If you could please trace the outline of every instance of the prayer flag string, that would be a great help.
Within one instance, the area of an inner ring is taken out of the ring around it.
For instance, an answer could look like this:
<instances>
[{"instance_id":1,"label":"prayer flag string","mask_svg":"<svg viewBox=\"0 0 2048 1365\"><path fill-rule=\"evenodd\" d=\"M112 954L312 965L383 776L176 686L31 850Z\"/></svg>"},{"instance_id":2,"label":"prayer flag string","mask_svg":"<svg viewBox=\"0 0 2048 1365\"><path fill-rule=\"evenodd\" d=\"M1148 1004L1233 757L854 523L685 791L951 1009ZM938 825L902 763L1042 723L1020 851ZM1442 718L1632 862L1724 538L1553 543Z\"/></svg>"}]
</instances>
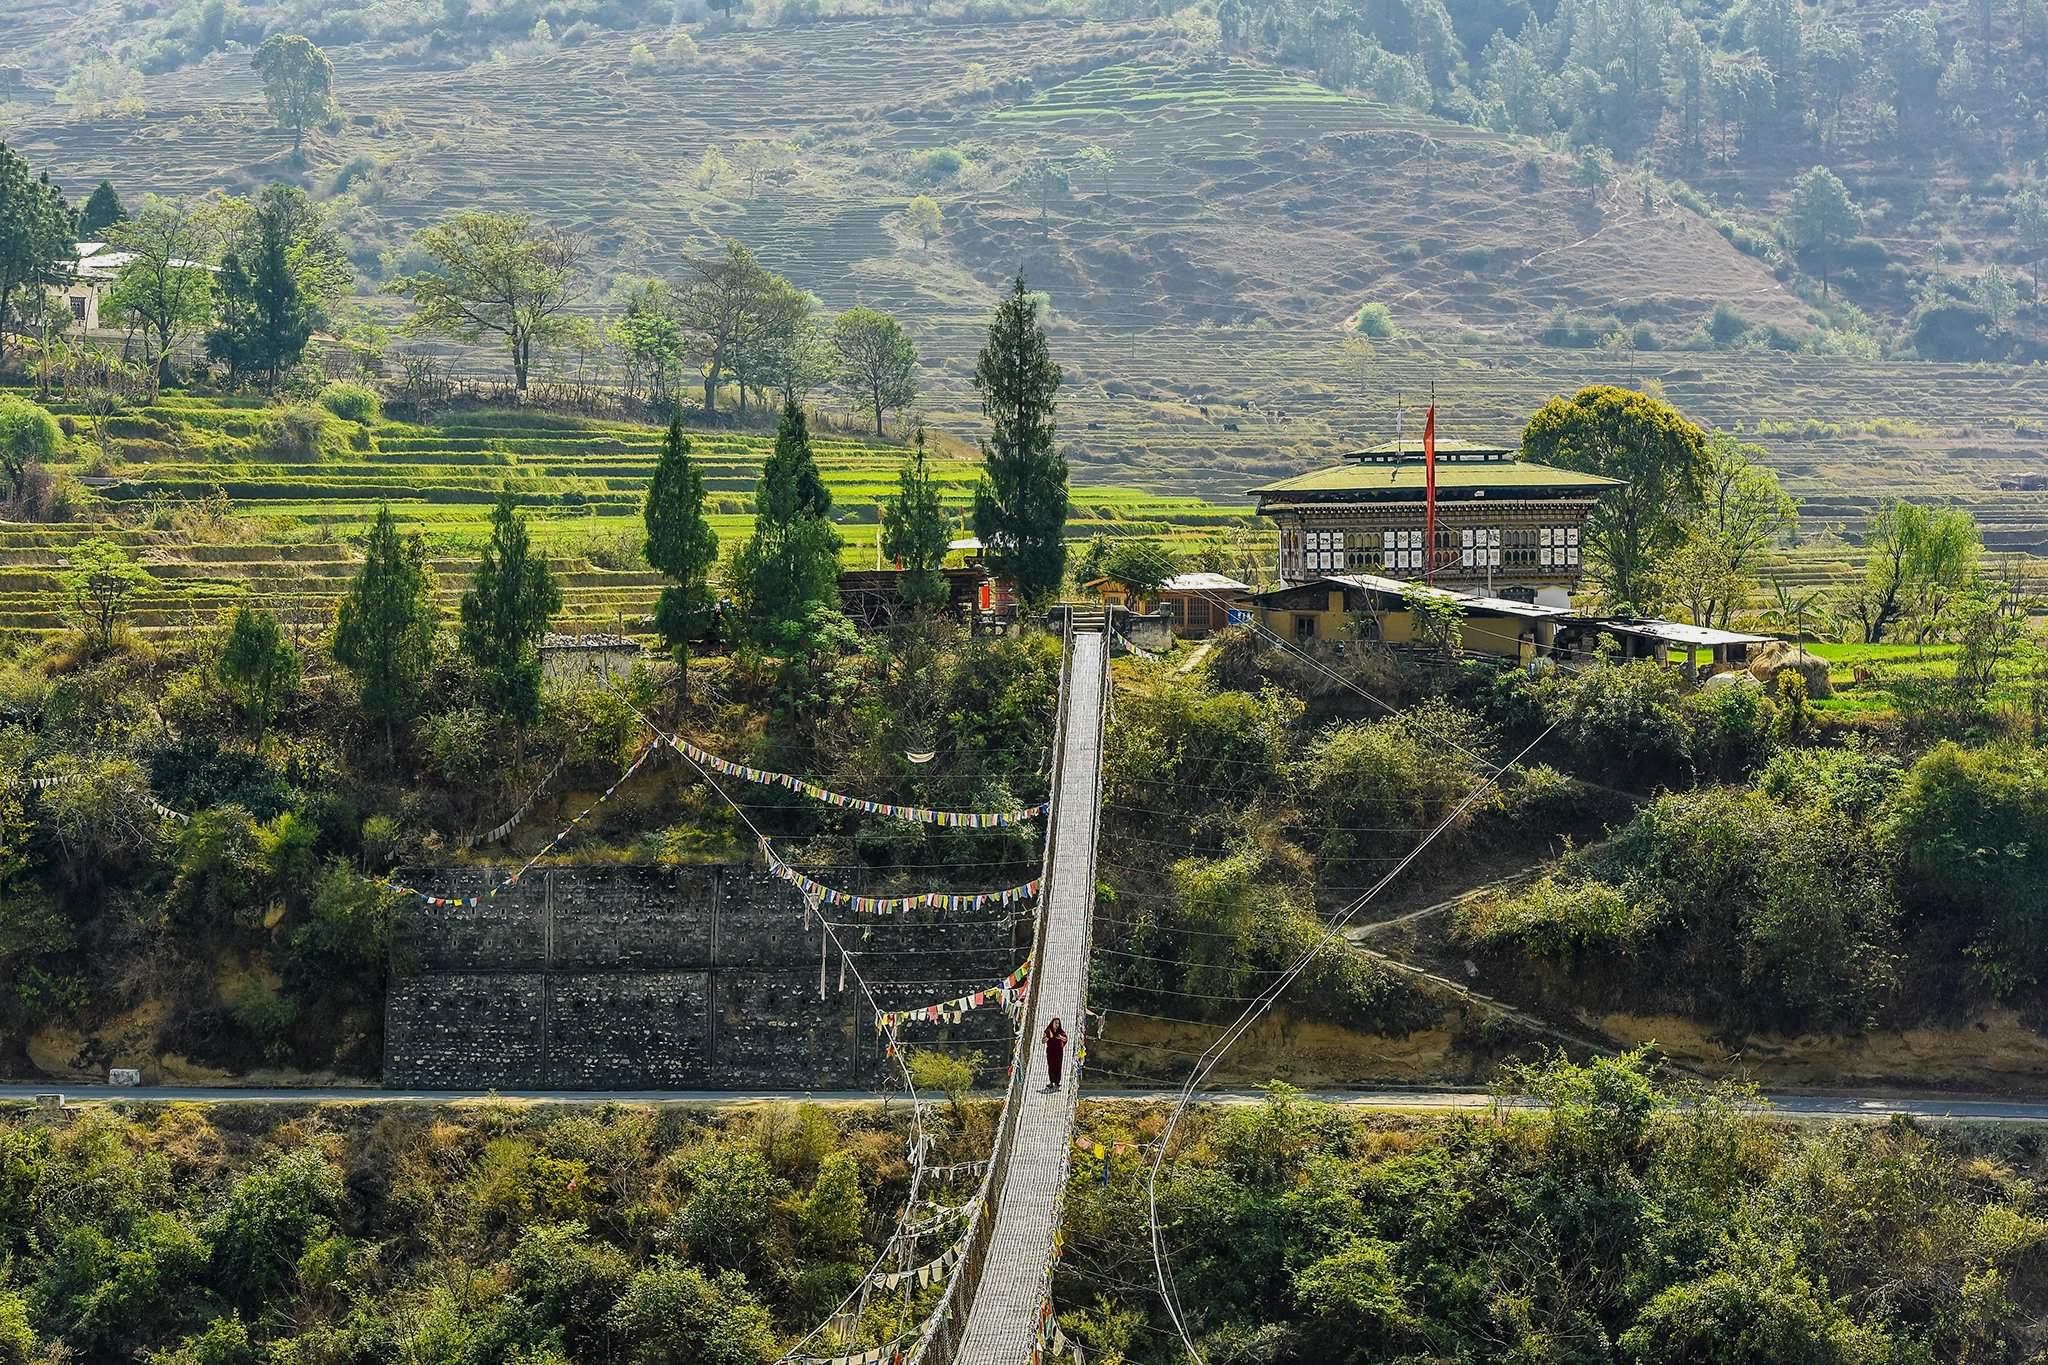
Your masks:
<instances>
[{"instance_id":1,"label":"prayer flag string","mask_svg":"<svg viewBox=\"0 0 2048 1365\"><path fill-rule=\"evenodd\" d=\"M1021 988L1029 977L1032 962L1027 960L995 986L954 999L903 1010L882 1011L876 1015L877 1031L891 1031L903 1022L960 1022L966 1011L997 1005L1007 1009L1021 1001Z\"/></svg>"},{"instance_id":2,"label":"prayer flag string","mask_svg":"<svg viewBox=\"0 0 2048 1365\"><path fill-rule=\"evenodd\" d=\"M711 753L677 736L668 741L689 759L710 770L761 785L781 787L834 806L855 811L952 828L1011 828L1041 816L1049 809L1049 802L1010 811L987 812L939 810L925 807L887 803L846 795L793 775L731 762Z\"/></svg>"},{"instance_id":3,"label":"prayer flag string","mask_svg":"<svg viewBox=\"0 0 2048 1365\"><path fill-rule=\"evenodd\" d=\"M896 896L863 896L833 888L811 878L781 859L764 838L759 845L773 875L797 888L810 903L843 907L862 915L885 915L907 910L927 909L958 913L978 911L992 907L1011 907L1035 899L1040 889L1040 878L1001 890L978 892L927 892Z\"/></svg>"}]
</instances>

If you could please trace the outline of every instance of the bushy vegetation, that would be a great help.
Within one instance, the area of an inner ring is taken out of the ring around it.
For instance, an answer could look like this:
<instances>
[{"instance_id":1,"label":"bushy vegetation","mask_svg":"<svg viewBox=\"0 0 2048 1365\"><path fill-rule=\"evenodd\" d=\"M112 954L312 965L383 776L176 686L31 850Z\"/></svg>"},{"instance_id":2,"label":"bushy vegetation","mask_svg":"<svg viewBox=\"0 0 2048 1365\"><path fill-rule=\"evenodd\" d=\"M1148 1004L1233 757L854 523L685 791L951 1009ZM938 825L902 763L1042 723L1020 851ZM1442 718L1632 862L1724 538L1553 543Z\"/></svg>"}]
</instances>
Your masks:
<instances>
[{"instance_id":1,"label":"bushy vegetation","mask_svg":"<svg viewBox=\"0 0 2048 1365\"><path fill-rule=\"evenodd\" d=\"M1193 1020L1228 1016L1315 942L1321 932L1316 911L1344 903L1369 885L1430 828L1456 813L1498 748L1490 726L1474 711L1434 697L1390 718L1312 717L1301 699L1269 681L1259 692L1230 689L1199 677L1157 671L1121 691L1107 741L1097 940L1114 948L1097 960L1096 986L1140 1012ZM1361 956L1325 953L1288 998L1290 1005L1368 1032L1403 1032L1433 1018L1425 999L1408 980ZM1486 841L1548 840L1557 824L1576 825L1586 812L1556 788L1572 785L1552 768L1517 776L1462 812L1439 846L1449 852Z\"/></svg>"},{"instance_id":2,"label":"bushy vegetation","mask_svg":"<svg viewBox=\"0 0 2048 1365\"><path fill-rule=\"evenodd\" d=\"M1307 1102L1281 1086L1260 1106L1198 1110L1184 1122L1159 1189L1159 1213L1180 1307L1208 1359L1248 1352L1273 1362L1608 1361L1647 1365L1676 1361L1864 1365L1905 1360L2033 1361L2048 1342L2048 1213L2037 1190L2045 1156L2036 1136L1893 1125L1783 1126L1739 1089L1685 1090L1659 1085L1653 1065L1639 1052L1581 1067L1559 1062L1516 1069L1500 1087L1548 1106L1439 1121L1354 1114ZM1077 1154L1067 1194L1068 1249L1053 1292L1063 1327L1097 1358L1163 1365L1185 1355L1154 1289L1144 1183L1150 1152L1115 1147L1157 1135L1157 1112L1122 1107L1091 1109L1085 1121L1108 1155Z\"/></svg>"},{"instance_id":3,"label":"bushy vegetation","mask_svg":"<svg viewBox=\"0 0 2048 1365\"><path fill-rule=\"evenodd\" d=\"M173 1365L304 1361L695 1362L765 1365L834 1304L867 1267L903 1197L902 1136L890 1118L779 1105L717 1118L647 1109L222 1108L178 1105L137 1110L85 1109L52 1124L18 1108L0 1117L0 1254L11 1270L0 1290L0 1357L12 1361L148 1359Z\"/></svg>"},{"instance_id":4,"label":"bushy vegetation","mask_svg":"<svg viewBox=\"0 0 2048 1365\"><path fill-rule=\"evenodd\" d=\"M2048 776L2037 750L2010 746L1970 749L1945 742L1909 765L1867 748L1792 748L1771 757L1750 786L1711 786L1657 797L1603 843L1572 853L1525 890L1484 895L1458 907L1454 933L1472 950L1544 968L1560 996L1618 998L1754 1028L1852 1030L1925 1018L1972 993L2001 1001L2030 998L2048 965L2042 930L2040 874L2027 854L2047 836Z\"/></svg>"}]
</instances>

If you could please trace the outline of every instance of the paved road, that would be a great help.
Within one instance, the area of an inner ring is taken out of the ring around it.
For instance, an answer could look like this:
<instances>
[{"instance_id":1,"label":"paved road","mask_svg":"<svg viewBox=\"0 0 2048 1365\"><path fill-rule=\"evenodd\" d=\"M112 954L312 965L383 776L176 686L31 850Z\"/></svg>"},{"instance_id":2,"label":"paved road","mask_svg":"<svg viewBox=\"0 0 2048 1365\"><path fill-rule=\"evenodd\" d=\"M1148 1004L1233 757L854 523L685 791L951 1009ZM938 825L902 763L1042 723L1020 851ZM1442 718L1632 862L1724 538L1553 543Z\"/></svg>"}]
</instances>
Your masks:
<instances>
[{"instance_id":1,"label":"paved road","mask_svg":"<svg viewBox=\"0 0 2048 1365\"><path fill-rule=\"evenodd\" d=\"M1077 631L1072 638L1065 731L1044 914L1043 942L1034 968L1033 1010L1021 1024L1028 1040L1029 1073L1011 1101L1022 1106L1007 1159L984 1271L975 1289L955 1359L961 1365L1021 1365L1031 1350L1053 1245L1058 1197L1064 1187L1079 1090L1073 1067L1081 1044L1095 880L1097 793L1104 714L1102 666L1107 634ZM1052 1018L1061 1019L1070 1038L1064 1086L1048 1094L1046 1055L1037 1041Z\"/></svg>"},{"instance_id":2,"label":"paved road","mask_svg":"<svg viewBox=\"0 0 2048 1365\"><path fill-rule=\"evenodd\" d=\"M117 1102L286 1103L344 1102L394 1104L481 1103L492 1099L556 1105L632 1104L697 1107L811 1100L822 1103L872 1104L889 1102L872 1091L549 1091L461 1092L359 1088L270 1088L163 1086L121 1087L47 1082L43 1083L0 1083L0 1103L29 1101L39 1094L60 1093L68 1104ZM1886 1118L1898 1114L1930 1119L2048 1123L2048 1101L1976 1095L1778 1092L1765 1094L1777 1115L1801 1119ZM1426 1111L1485 1108L1495 1101L1484 1091L1451 1089L1382 1089L1372 1091L1308 1091L1308 1099L1360 1109ZM1164 1090L1089 1088L1083 1097L1089 1100L1167 1100L1172 1093ZM1262 1102L1264 1093L1254 1090L1211 1091L1197 1098L1203 1103L1238 1104Z\"/></svg>"}]
</instances>

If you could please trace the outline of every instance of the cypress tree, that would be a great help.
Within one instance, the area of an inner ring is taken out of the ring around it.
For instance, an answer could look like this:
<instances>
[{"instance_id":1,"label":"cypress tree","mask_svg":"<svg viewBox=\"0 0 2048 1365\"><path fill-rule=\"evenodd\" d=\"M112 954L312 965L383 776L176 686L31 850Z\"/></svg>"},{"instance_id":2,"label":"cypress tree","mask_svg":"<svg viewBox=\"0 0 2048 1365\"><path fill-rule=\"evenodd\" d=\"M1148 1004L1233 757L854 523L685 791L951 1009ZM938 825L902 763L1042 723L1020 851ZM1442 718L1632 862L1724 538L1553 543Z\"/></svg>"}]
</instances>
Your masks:
<instances>
[{"instance_id":1,"label":"cypress tree","mask_svg":"<svg viewBox=\"0 0 2048 1365\"><path fill-rule=\"evenodd\" d=\"M793 404L785 403L773 453L766 463L757 490L755 532L742 546L734 565L734 588L745 631L756 643L769 648L799 648L812 610L836 602L840 537L826 517L832 502L812 453L803 412Z\"/></svg>"},{"instance_id":2,"label":"cypress tree","mask_svg":"<svg viewBox=\"0 0 2048 1365\"><path fill-rule=\"evenodd\" d=\"M247 605L237 608L216 664L216 677L252 724L260 748L269 724L288 695L298 686L301 674L299 656L285 640L276 615Z\"/></svg>"},{"instance_id":3,"label":"cypress tree","mask_svg":"<svg viewBox=\"0 0 2048 1365\"><path fill-rule=\"evenodd\" d=\"M387 505L381 508L368 536L365 559L338 607L331 649L334 661L358 680L364 713L384 721L388 754L394 750L393 726L413 716L431 660L437 613L432 597L432 575L427 563L425 541L416 533L402 539Z\"/></svg>"},{"instance_id":4,"label":"cypress tree","mask_svg":"<svg viewBox=\"0 0 2048 1365\"><path fill-rule=\"evenodd\" d=\"M79 236L85 240L96 240L110 227L127 220L129 216L116 191L109 181L103 179L90 195L80 212L78 227Z\"/></svg>"},{"instance_id":5,"label":"cypress tree","mask_svg":"<svg viewBox=\"0 0 2048 1365\"><path fill-rule=\"evenodd\" d=\"M704 513L705 489L702 473L691 457L691 445L682 431L680 411L673 413L642 511L647 532L645 552L649 565L672 581L662 591L655 612L656 626L681 668L684 688L687 695L690 643L703 630L712 604L707 577L716 560L719 541Z\"/></svg>"},{"instance_id":6,"label":"cypress tree","mask_svg":"<svg viewBox=\"0 0 2048 1365\"><path fill-rule=\"evenodd\" d=\"M899 492L883 509L881 533L882 553L898 562L903 571L900 589L903 597L918 611L936 611L948 601L948 587L941 570L950 539L938 492L927 466L925 429L921 422L915 431L913 447L899 471Z\"/></svg>"},{"instance_id":7,"label":"cypress tree","mask_svg":"<svg viewBox=\"0 0 2048 1365\"><path fill-rule=\"evenodd\" d=\"M1013 580L1024 603L1035 608L1050 600L1063 584L1066 550L1063 533L1067 512L1067 464L1055 445L1055 398L1061 379L1061 368L1053 362L1037 310L1020 273L1010 295L998 307L976 365L974 381L993 430L982 446L986 472L976 492L973 518L976 535L985 543L990 563L1001 574Z\"/></svg>"},{"instance_id":8,"label":"cypress tree","mask_svg":"<svg viewBox=\"0 0 2048 1365\"><path fill-rule=\"evenodd\" d=\"M538 650L551 616L561 608L562 595L545 557L533 554L527 528L509 492L501 494L491 513L491 534L460 606L462 652L478 667L485 702L522 732L539 716L542 668Z\"/></svg>"}]
</instances>

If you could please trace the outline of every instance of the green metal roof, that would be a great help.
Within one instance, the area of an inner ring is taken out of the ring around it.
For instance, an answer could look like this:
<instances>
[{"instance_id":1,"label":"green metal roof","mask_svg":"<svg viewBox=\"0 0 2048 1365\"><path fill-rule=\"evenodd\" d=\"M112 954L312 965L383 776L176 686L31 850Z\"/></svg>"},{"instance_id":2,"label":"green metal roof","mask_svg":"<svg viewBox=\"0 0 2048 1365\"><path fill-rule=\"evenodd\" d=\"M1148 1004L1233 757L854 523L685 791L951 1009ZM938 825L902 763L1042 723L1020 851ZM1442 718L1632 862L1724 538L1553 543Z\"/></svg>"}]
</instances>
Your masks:
<instances>
[{"instance_id":1,"label":"green metal roof","mask_svg":"<svg viewBox=\"0 0 2048 1365\"><path fill-rule=\"evenodd\" d=\"M1439 458L1466 455L1510 455L1515 448L1494 443L1440 437L1435 444ZM1350 454L1348 458L1399 456L1420 458L1422 454L1422 438L1418 435L1398 440L1391 440Z\"/></svg>"},{"instance_id":2,"label":"green metal roof","mask_svg":"<svg viewBox=\"0 0 2048 1365\"><path fill-rule=\"evenodd\" d=\"M1494 488L1512 492L1555 490L1588 496L1621 484L1620 480L1523 461L1438 461L1435 480L1440 493ZM1294 495L1324 496L1355 495L1367 497L1389 493L1420 492L1425 488L1425 468L1421 460L1393 463L1347 463L1316 470L1250 490L1251 496L1270 498Z\"/></svg>"}]
</instances>

